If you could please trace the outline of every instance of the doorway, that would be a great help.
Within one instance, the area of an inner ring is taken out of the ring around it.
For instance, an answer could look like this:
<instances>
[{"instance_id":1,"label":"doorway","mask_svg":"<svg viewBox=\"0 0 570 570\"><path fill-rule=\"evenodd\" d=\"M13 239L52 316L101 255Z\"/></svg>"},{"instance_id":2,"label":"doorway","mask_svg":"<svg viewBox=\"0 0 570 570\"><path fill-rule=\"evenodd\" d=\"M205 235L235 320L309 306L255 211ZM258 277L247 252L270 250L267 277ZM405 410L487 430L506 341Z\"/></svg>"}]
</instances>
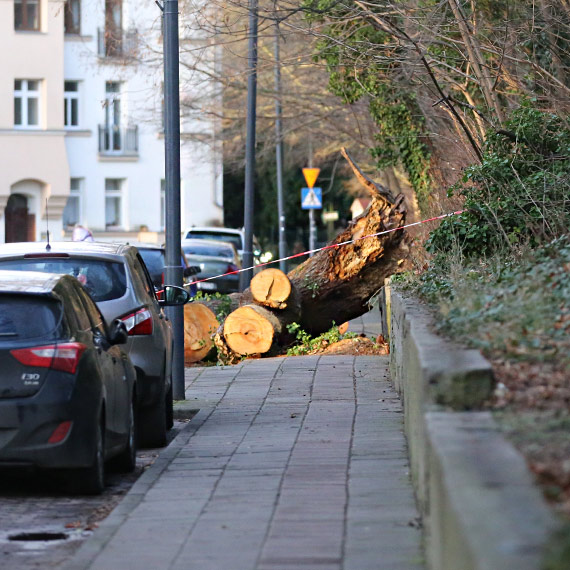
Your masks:
<instances>
[{"instance_id":1,"label":"doorway","mask_svg":"<svg viewBox=\"0 0 570 570\"><path fill-rule=\"evenodd\" d=\"M36 231L35 224L35 215L28 212L28 201L25 195L17 194L12 194L9 198L5 210L5 242L8 243L28 241L35 241L35 235Z\"/></svg>"}]
</instances>

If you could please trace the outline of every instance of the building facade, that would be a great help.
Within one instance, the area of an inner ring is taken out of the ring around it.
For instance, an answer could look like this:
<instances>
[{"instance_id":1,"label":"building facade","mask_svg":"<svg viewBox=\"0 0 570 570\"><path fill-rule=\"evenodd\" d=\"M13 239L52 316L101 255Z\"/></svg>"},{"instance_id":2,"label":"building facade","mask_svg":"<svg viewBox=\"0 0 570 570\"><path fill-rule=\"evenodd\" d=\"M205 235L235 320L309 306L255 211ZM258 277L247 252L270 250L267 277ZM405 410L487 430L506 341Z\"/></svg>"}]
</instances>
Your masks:
<instances>
[{"instance_id":1,"label":"building facade","mask_svg":"<svg viewBox=\"0 0 570 570\"><path fill-rule=\"evenodd\" d=\"M164 229L164 160L162 39L161 12L155 3L125 0L0 0L0 52L2 56L0 83L0 160L4 163L0 169L0 241L40 240L48 227L53 238L68 238L76 223L88 227L98 240L139 239L142 231L146 238L160 240ZM216 146L216 123L194 112L184 114L181 126L181 198L182 226L220 224L223 218L221 156ZM212 87L191 62L181 67L182 100L195 101ZM181 14L181 47L185 41L194 43L196 49L187 51L215 64L215 52L193 35L195 31Z\"/></svg>"}]
</instances>

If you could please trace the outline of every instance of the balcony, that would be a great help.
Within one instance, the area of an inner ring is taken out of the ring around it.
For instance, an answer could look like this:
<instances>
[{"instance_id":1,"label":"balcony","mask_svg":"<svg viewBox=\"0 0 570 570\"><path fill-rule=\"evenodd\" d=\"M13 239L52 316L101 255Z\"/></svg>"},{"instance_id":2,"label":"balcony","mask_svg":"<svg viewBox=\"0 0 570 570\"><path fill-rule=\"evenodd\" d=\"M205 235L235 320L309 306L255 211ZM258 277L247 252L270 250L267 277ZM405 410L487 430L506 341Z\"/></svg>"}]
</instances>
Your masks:
<instances>
[{"instance_id":1,"label":"balcony","mask_svg":"<svg viewBox=\"0 0 570 570\"><path fill-rule=\"evenodd\" d=\"M138 126L129 126L123 127L115 125L99 125L99 154L105 156L115 156L134 157L138 156Z\"/></svg>"},{"instance_id":2,"label":"balcony","mask_svg":"<svg viewBox=\"0 0 570 570\"><path fill-rule=\"evenodd\" d=\"M119 29L98 29L98 56L102 58L115 58L125 60L133 59L137 56L138 50L138 32L134 29L125 30Z\"/></svg>"}]
</instances>

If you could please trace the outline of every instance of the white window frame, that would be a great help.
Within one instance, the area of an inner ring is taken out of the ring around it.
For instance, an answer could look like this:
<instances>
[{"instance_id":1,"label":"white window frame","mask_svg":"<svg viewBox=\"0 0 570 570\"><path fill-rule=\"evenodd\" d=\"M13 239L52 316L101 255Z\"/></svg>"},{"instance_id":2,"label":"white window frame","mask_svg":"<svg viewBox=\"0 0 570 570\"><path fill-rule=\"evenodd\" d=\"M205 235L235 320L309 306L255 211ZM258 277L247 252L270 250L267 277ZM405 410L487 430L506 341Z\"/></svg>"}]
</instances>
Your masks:
<instances>
[{"instance_id":1,"label":"white window frame","mask_svg":"<svg viewBox=\"0 0 570 570\"><path fill-rule=\"evenodd\" d=\"M105 226L106 230L122 230L125 226L125 220L123 208L124 200L124 189L125 183L124 179L114 178L105 178ZM107 199L118 200L119 224L107 224ZM119 189L107 189L107 181L117 181L119 184Z\"/></svg>"},{"instance_id":2,"label":"white window frame","mask_svg":"<svg viewBox=\"0 0 570 570\"><path fill-rule=\"evenodd\" d=\"M81 82L76 80L64 80L64 125L66 129L79 129L81 125L81 99L80 95L81 89ZM72 114L72 107L75 100L77 107L77 124L75 125L71 124ZM78 86L76 91L69 91L65 90L65 83L74 83Z\"/></svg>"},{"instance_id":3,"label":"white window frame","mask_svg":"<svg viewBox=\"0 0 570 570\"><path fill-rule=\"evenodd\" d=\"M17 81L21 81L21 89L16 89L15 83L14 86L14 128L19 129L37 129L41 128L42 117L41 114L41 99L42 81L38 79L21 79L17 78L14 83ZM32 124L28 124L28 106L30 100L37 100L37 123ZM21 100L21 112L22 124L16 124L15 107L17 98ZM29 90L29 82L37 82L37 90Z\"/></svg>"},{"instance_id":4,"label":"white window frame","mask_svg":"<svg viewBox=\"0 0 570 570\"><path fill-rule=\"evenodd\" d=\"M83 179L74 177L70 179L70 191L66 205L66 210L70 200L77 200L77 214L78 220L74 223L82 223L82 193ZM72 226L64 224L64 228L71 229ZM62 223L63 221L63 215L62 217Z\"/></svg>"}]
</instances>

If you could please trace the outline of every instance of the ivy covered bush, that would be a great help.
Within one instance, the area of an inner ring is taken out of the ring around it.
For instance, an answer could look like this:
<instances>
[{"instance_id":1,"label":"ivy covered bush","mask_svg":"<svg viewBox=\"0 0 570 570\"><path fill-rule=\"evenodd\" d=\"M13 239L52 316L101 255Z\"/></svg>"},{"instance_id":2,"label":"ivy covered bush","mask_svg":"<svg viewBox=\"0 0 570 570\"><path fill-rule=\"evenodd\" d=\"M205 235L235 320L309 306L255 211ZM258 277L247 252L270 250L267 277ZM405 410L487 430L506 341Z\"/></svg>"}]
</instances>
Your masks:
<instances>
[{"instance_id":1,"label":"ivy covered bush","mask_svg":"<svg viewBox=\"0 0 570 570\"><path fill-rule=\"evenodd\" d=\"M464 196L466 212L457 217L447 218L431 235L426 247L433 252L446 252L457 249L470 258L488 255L506 246L524 244L535 247L567 232L570 225L570 126L562 117L535 108L532 101L527 101L511 114L503 129L490 135L486 141L482 162L468 168L460 182L450 189L447 194Z\"/></svg>"}]
</instances>

